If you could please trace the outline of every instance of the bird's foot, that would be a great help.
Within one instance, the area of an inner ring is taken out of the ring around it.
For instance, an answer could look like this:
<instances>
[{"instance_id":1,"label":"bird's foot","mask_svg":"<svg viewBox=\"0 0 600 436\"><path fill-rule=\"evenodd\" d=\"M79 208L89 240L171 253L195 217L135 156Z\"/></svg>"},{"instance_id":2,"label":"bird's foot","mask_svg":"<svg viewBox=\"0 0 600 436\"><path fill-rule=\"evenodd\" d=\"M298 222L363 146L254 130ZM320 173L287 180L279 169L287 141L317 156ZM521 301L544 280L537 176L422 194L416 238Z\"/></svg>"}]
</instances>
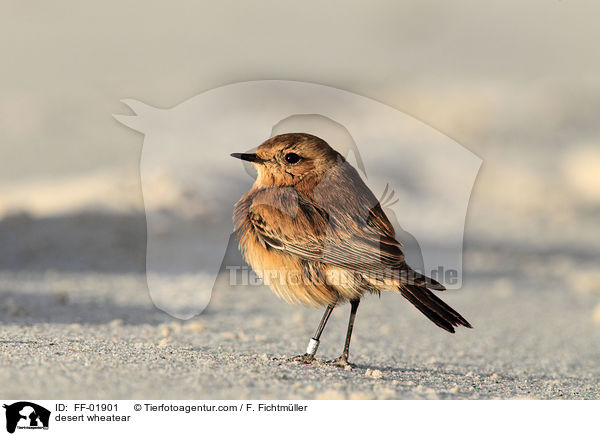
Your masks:
<instances>
[{"instance_id":1,"label":"bird's foot","mask_svg":"<svg viewBox=\"0 0 600 436\"><path fill-rule=\"evenodd\" d=\"M355 365L348 362L348 358L344 356L341 356L334 360L326 361L325 364L332 366L339 367L345 369L350 369L355 367Z\"/></svg>"},{"instance_id":2,"label":"bird's foot","mask_svg":"<svg viewBox=\"0 0 600 436\"><path fill-rule=\"evenodd\" d=\"M304 354L292 357L287 359L288 361L292 362L292 361L306 364L310 364L314 362L315 360L314 355L308 353L304 353Z\"/></svg>"}]
</instances>

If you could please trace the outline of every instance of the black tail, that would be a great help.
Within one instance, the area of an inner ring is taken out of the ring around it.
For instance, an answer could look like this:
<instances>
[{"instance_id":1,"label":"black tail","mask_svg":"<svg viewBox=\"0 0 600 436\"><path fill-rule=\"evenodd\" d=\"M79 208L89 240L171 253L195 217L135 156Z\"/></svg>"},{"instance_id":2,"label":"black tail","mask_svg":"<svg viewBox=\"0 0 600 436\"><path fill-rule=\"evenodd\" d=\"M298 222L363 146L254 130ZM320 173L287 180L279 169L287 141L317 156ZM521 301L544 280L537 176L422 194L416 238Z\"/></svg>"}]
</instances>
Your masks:
<instances>
[{"instance_id":1,"label":"black tail","mask_svg":"<svg viewBox=\"0 0 600 436\"><path fill-rule=\"evenodd\" d=\"M400 293L435 324L451 333L455 332L454 327L461 325L469 328L473 328L466 319L436 296L428 289L422 286L406 284L399 286Z\"/></svg>"}]
</instances>

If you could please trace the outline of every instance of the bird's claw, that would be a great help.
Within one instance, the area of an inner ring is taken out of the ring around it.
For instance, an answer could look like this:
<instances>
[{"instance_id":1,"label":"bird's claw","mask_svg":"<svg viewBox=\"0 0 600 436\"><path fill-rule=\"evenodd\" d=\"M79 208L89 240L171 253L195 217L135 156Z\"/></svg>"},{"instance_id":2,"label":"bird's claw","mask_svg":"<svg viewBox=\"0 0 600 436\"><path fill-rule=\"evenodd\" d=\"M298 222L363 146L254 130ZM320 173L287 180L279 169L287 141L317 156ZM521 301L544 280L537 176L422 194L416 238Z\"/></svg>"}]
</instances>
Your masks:
<instances>
[{"instance_id":1,"label":"bird's claw","mask_svg":"<svg viewBox=\"0 0 600 436\"><path fill-rule=\"evenodd\" d=\"M348 362L348 361L347 357L341 356L334 360L326 361L325 364L332 366L339 367L345 369L350 369L354 367L355 367L355 365Z\"/></svg>"},{"instance_id":2,"label":"bird's claw","mask_svg":"<svg viewBox=\"0 0 600 436\"><path fill-rule=\"evenodd\" d=\"M314 355L308 353L304 353L304 354L292 357L287 360L289 361L293 361L306 364L310 364L315 360Z\"/></svg>"}]
</instances>

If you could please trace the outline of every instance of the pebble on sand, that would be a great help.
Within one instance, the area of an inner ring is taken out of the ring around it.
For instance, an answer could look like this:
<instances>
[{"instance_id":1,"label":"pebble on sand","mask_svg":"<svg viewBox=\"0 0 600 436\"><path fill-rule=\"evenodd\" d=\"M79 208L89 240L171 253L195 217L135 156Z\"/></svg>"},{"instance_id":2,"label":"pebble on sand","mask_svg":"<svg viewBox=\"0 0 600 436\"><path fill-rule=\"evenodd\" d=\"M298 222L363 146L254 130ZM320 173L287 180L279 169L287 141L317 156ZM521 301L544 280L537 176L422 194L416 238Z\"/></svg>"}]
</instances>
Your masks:
<instances>
[{"instance_id":1,"label":"pebble on sand","mask_svg":"<svg viewBox=\"0 0 600 436\"><path fill-rule=\"evenodd\" d=\"M380 379L384 376L383 375L381 371L377 369L375 370L368 369L365 371L365 375L372 378L376 379Z\"/></svg>"}]
</instances>

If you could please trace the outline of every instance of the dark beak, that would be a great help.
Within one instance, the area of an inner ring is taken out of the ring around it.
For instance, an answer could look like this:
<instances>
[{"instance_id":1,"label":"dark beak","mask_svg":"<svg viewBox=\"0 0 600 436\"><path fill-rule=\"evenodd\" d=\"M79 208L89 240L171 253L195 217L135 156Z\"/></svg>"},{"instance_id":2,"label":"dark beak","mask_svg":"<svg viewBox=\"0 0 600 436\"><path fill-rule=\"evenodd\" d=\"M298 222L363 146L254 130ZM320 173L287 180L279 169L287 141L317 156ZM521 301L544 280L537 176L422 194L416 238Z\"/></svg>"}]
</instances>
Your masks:
<instances>
[{"instance_id":1,"label":"dark beak","mask_svg":"<svg viewBox=\"0 0 600 436\"><path fill-rule=\"evenodd\" d=\"M231 155L232 157L251 162L256 163L263 163L263 159L262 159L254 153L232 153Z\"/></svg>"}]
</instances>

